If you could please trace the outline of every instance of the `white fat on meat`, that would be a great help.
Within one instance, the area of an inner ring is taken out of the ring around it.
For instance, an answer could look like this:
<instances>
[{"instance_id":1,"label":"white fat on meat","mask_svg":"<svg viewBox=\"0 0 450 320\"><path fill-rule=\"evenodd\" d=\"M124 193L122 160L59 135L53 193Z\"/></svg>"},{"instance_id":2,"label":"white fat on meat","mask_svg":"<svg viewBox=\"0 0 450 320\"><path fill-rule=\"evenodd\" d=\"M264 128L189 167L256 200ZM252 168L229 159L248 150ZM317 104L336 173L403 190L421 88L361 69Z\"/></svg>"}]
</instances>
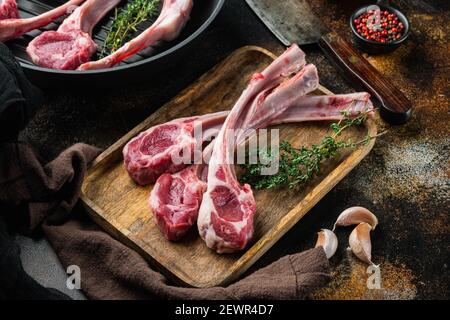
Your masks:
<instances>
[{"instance_id":1,"label":"white fat on meat","mask_svg":"<svg viewBox=\"0 0 450 320\"><path fill-rule=\"evenodd\" d=\"M86 63L79 67L80 70L88 70L109 68L151 46L153 46L162 41L171 41L178 37L184 27L189 19L193 6L193 0L164 0L162 10L158 18L151 26L135 38L129 41L116 51L105 57L99 60Z\"/></svg>"}]
</instances>

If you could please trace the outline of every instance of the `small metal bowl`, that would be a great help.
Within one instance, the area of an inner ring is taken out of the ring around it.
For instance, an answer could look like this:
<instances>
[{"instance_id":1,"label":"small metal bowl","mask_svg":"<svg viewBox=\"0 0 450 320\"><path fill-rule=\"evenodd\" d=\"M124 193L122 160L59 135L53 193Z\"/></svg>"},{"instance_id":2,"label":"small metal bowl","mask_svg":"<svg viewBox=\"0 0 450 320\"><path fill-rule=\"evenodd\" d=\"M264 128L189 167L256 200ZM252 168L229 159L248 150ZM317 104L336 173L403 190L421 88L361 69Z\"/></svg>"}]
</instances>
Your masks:
<instances>
[{"instance_id":1,"label":"small metal bowl","mask_svg":"<svg viewBox=\"0 0 450 320\"><path fill-rule=\"evenodd\" d=\"M376 4L382 10L386 10L397 15L399 19L403 24L405 28L403 36L399 39L388 43L383 43L371 40L368 40L360 35L355 28L353 21L358 17L367 11L368 6L365 6L358 9L351 15L349 21L351 29L353 33L355 43L357 47L366 52L372 54L381 54L391 52L397 49L401 44L405 42L409 35L410 31L410 24L406 16L401 12L393 7Z\"/></svg>"}]
</instances>

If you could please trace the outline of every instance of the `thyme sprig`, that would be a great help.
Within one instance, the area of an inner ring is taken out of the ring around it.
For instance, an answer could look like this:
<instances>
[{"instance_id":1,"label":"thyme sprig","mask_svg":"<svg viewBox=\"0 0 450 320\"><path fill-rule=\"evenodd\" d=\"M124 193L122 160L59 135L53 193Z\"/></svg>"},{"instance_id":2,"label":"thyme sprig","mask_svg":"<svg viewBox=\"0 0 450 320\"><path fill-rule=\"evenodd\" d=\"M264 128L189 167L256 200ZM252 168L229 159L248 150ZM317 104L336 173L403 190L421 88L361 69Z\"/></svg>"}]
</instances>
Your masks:
<instances>
[{"instance_id":1,"label":"thyme sprig","mask_svg":"<svg viewBox=\"0 0 450 320\"><path fill-rule=\"evenodd\" d=\"M305 183L315 176L320 174L321 169L321 165L325 160L339 156L339 150L346 148L354 148L359 145L367 144L374 138L367 134L363 140L354 143L352 139L342 140L338 139L345 130L353 126L361 126L366 120L368 115L371 110L364 111L354 118L350 118L349 112L345 110L341 112L344 116L342 120L330 125L332 133L324 136L319 144L314 144L309 147L303 146L299 148L293 147L290 142L284 140L280 144L279 150L271 150L270 147L264 150L256 150L259 160L255 165L247 163L239 166L245 170L238 179L243 183L248 183L256 189L270 189L286 185L290 188L295 188ZM261 175L262 170L268 168L269 164L276 159L278 157L279 165L279 169L277 173L273 175ZM250 157L252 152L248 152L246 156Z\"/></svg>"},{"instance_id":2,"label":"thyme sprig","mask_svg":"<svg viewBox=\"0 0 450 320\"><path fill-rule=\"evenodd\" d=\"M130 39L132 35L136 32L139 25L148 19L158 14L158 11L160 0L134 0L123 9L116 8L114 19L99 56L104 57L120 48L126 41Z\"/></svg>"}]
</instances>

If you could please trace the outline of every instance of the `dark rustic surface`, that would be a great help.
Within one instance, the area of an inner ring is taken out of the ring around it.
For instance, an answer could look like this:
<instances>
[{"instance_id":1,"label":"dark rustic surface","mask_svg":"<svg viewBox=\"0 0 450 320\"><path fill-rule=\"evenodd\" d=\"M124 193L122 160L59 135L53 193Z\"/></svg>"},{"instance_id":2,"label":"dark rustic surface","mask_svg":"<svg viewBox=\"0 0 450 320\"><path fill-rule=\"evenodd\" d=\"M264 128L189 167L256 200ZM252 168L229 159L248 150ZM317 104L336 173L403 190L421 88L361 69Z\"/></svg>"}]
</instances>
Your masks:
<instances>
[{"instance_id":1,"label":"dark rustic surface","mask_svg":"<svg viewBox=\"0 0 450 320\"><path fill-rule=\"evenodd\" d=\"M413 102L415 111L410 123L400 127L389 127L379 120L379 130L388 129L388 133L378 139L372 153L313 209L313 213L309 214L260 260L254 268L258 268L286 254L309 248L314 244L317 231L323 227L330 228L338 214L348 206L361 205L372 210L379 217L380 225L373 234L373 261L381 266L382 290L370 290L366 288L366 267L346 251L350 229L338 230L340 245L337 255L331 260L334 278L330 286L316 294L316 298L354 299L359 298L381 299L398 298L450 298L449 260L450 229L449 176L449 81L450 63L448 55L450 47L447 41L449 33L449 5L447 0L432 1L404 0L395 2L412 22L412 33L408 42L392 54L381 56L367 56L368 60L402 90ZM278 53L284 49L258 20L242 0L227 0L223 10L217 20L205 35L199 47L184 61L177 65L169 66L165 73L148 75L148 81L132 87L88 93L74 89L66 92L47 92L47 102L23 134L22 139L29 141L46 157L51 158L73 143L82 141L102 147L107 147L235 49L247 44L258 45ZM318 0L312 1L328 26L350 38L347 20L352 11L366 2L359 1ZM317 65L323 84L336 93L348 92L353 90L338 74L315 46L304 48L310 61ZM43 266L34 265L26 270L38 269Z\"/></svg>"}]
</instances>

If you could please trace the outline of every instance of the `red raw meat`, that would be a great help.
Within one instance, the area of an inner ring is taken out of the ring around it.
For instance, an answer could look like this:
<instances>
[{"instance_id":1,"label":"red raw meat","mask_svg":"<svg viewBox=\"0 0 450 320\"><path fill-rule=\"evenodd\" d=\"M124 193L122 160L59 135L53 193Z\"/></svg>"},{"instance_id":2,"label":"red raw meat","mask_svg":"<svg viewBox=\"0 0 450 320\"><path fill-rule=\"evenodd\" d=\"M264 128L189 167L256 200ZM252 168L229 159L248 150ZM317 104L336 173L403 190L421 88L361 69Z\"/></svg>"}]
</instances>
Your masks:
<instances>
[{"instance_id":1,"label":"red raw meat","mask_svg":"<svg viewBox=\"0 0 450 320\"><path fill-rule=\"evenodd\" d=\"M40 15L31 18L21 19L12 19L0 20L0 42L4 42L13 39L22 35L32 30L40 28L49 24L58 18L70 12L70 10L77 6L86 0L70 0L64 4Z\"/></svg>"},{"instance_id":2,"label":"red raw meat","mask_svg":"<svg viewBox=\"0 0 450 320\"><path fill-rule=\"evenodd\" d=\"M207 187L207 164L214 141L204 150L204 163L190 166L174 174L165 173L158 178L150 195L149 206L155 217L161 232L170 240L175 241L183 237L197 220L200 205ZM342 95L320 96L305 96L297 98L288 109L278 117L271 120L270 125L309 121L341 120L343 116L342 111L348 111L348 117L358 116L360 112L374 110L368 93L363 92ZM236 144L243 142L251 132L247 131ZM266 109L262 106L261 110Z\"/></svg>"},{"instance_id":3,"label":"red raw meat","mask_svg":"<svg viewBox=\"0 0 450 320\"><path fill-rule=\"evenodd\" d=\"M155 182L161 174L166 172L173 173L178 171L190 164L195 156L196 151L201 152L201 143L217 133L228 113L229 112L219 112L213 114L177 119L161 125L155 126L141 133L136 137L129 141L123 150L124 161L125 167L133 180L140 185L144 185ZM180 158L184 157L191 162L185 163L174 162L174 158ZM202 138L198 141L195 135L196 132L200 134Z\"/></svg>"},{"instance_id":4,"label":"red raw meat","mask_svg":"<svg viewBox=\"0 0 450 320\"><path fill-rule=\"evenodd\" d=\"M80 70L98 69L109 68L145 49L156 44L161 41L171 41L178 37L181 31L189 19L189 18L193 5L193 0L164 0L163 7L159 17L149 28L114 52L108 56L96 61L86 63L80 66Z\"/></svg>"},{"instance_id":5,"label":"red raw meat","mask_svg":"<svg viewBox=\"0 0 450 320\"><path fill-rule=\"evenodd\" d=\"M176 241L183 237L196 222L199 208L202 200L203 194L206 190L207 186L206 180L207 176L207 161L202 162L204 163L191 165L176 173L164 173L158 178L150 195L149 203L158 225L161 231L169 241ZM211 142L203 153L205 158L207 154L211 152L214 142Z\"/></svg>"},{"instance_id":6,"label":"red raw meat","mask_svg":"<svg viewBox=\"0 0 450 320\"><path fill-rule=\"evenodd\" d=\"M150 205L153 209L153 213L160 229L168 240L175 241L183 237L196 221L198 214L198 209L202 200L202 196L207 186L206 182L199 178L201 167L197 165L192 165L174 174L166 173L160 176L152 191L150 199Z\"/></svg>"},{"instance_id":7,"label":"red raw meat","mask_svg":"<svg viewBox=\"0 0 450 320\"><path fill-rule=\"evenodd\" d=\"M370 98L370 94L366 92L358 92L356 93L332 95L308 96L302 97L293 103L292 107L290 107L277 119L275 119L273 123L295 123L309 121L338 121L343 119L343 111L346 111L348 118L356 117L363 112L367 112L372 117L374 108Z\"/></svg>"},{"instance_id":8,"label":"red raw meat","mask_svg":"<svg viewBox=\"0 0 450 320\"><path fill-rule=\"evenodd\" d=\"M31 41L27 48L27 52L33 62L37 65L53 69L68 70L73 70L82 64L90 60L91 56L97 51L97 46L91 37L94 26L113 8L122 0L87 0L83 5L79 7L67 18L66 18L57 31L46 31Z\"/></svg>"},{"instance_id":9,"label":"red raw meat","mask_svg":"<svg viewBox=\"0 0 450 320\"><path fill-rule=\"evenodd\" d=\"M18 19L19 17L19 13L18 8L16 2L16 0L0 0L0 20L7 19Z\"/></svg>"},{"instance_id":10,"label":"red raw meat","mask_svg":"<svg viewBox=\"0 0 450 320\"><path fill-rule=\"evenodd\" d=\"M209 165L208 176L208 187L199 210L198 223L199 233L209 247L220 253L233 252L244 249L253 236L253 217L256 210L256 205L251 188L248 184L242 185L238 182L233 164L234 144L240 139L239 135L235 135L234 140L229 138L231 130L245 129L249 130L268 125L274 117L281 115L295 99L312 91L318 87L318 77L316 68L312 65L306 66L296 75L280 85L285 76L298 72L305 62L304 53L294 44L261 73L253 77L249 85L230 112L216 140ZM257 124L257 127L251 127L252 123ZM258 118L253 122L252 117Z\"/></svg>"}]
</instances>

